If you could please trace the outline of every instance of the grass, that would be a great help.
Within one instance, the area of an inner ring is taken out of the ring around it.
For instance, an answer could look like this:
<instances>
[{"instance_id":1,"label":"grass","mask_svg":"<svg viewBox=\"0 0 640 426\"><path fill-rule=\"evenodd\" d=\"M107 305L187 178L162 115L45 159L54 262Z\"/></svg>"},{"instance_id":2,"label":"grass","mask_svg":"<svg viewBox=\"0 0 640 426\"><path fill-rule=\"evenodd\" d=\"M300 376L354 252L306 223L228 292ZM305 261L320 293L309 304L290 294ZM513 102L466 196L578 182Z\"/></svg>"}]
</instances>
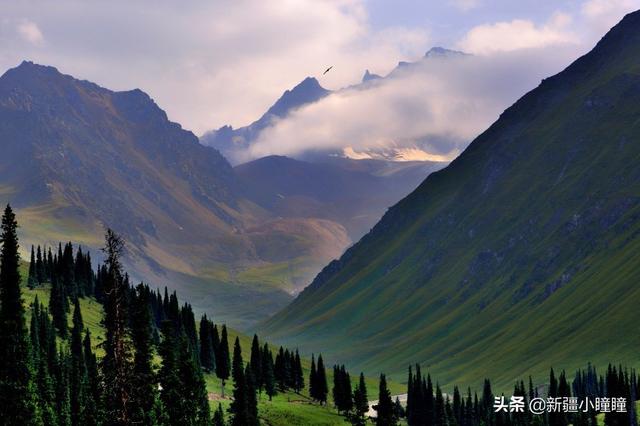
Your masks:
<instances>
[{"instance_id":1,"label":"grass","mask_svg":"<svg viewBox=\"0 0 640 426\"><path fill-rule=\"evenodd\" d=\"M417 190L388 211L384 218L314 285L307 288L293 303L259 327L259 331L272 341L298 345L306 353L322 349L328 360L348 360L348 368L374 375L383 370L399 381L406 380L406 366L417 362L450 393L454 384L479 389L485 377L491 378L495 391L512 391L514 381L532 375L535 383L545 384L550 367L567 370L568 374L590 362L602 368L610 362L640 368L640 334L632 332L640 320L640 266L640 145L631 142L640 139L640 96L635 88L640 80L639 44L618 40L618 44L600 50L563 74L544 81L540 87L521 99L446 168L431 175ZM627 35L630 40L640 40L637 28Z\"/></svg>"},{"instance_id":2,"label":"grass","mask_svg":"<svg viewBox=\"0 0 640 426\"><path fill-rule=\"evenodd\" d=\"M308 395L308 387L299 394L291 392L278 393L270 402L264 392L259 399L259 415L263 424L273 426L297 424L322 425L340 425L345 424L344 417L340 416L331 406L331 400L328 406L321 406L311 401ZM101 323L103 313L101 304L92 298L81 298L80 304L85 327L89 329L92 337L92 345L99 358L103 355L102 349L98 346L104 339L105 331ZM221 398L222 393L220 380L212 374L205 374L207 392L211 395L210 402L212 414L220 402L225 410L225 416L231 400L233 385L232 378L225 385L225 399ZM48 306L50 293L50 286L46 286L30 289L23 286L22 293L24 303L27 307L31 305L37 297L43 305ZM231 351L236 338L239 339L245 361L249 358L252 338L234 329L228 328L228 334ZM365 378L371 399L377 394L377 379ZM309 380L310 360L303 357L302 361L305 380ZM393 392L400 393L405 391L396 383L390 383L390 388ZM21 276L28 276L28 263L21 264ZM332 372L329 366L327 370L329 387L332 387ZM26 308L27 324L30 318L30 309ZM160 365L161 359L156 355L155 360L156 366ZM69 315L69 327L73 316ZM354 387L357 378L354 374ZM272 346L272 350L276 351L277 347Z\"/></svg>"}]
</instances>

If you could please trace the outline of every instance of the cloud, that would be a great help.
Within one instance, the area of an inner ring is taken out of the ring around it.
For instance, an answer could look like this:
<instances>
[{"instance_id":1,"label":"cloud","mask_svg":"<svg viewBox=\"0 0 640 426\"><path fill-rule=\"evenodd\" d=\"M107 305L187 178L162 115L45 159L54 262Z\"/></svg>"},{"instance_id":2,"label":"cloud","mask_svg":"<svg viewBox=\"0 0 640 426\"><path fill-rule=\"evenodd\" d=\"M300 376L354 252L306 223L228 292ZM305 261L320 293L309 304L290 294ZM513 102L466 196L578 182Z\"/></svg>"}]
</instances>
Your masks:
<instances>
[{"instance_id":1,"label":"cloud","mask_svg":"<svg viewBox=\"0 0 640 426\"><path fill-rule=\"evenodd\" d=\"M342 90L296 111L286 118L277 121L263 132L245 155L245 160L270 154L297 155L307 150L347 148L354 153L395 148L408 154L415 154L414 147L423 150L421 154L440 159L451 159L458 155L473 138L495 121L503 110L539 83L541 79L562 69L572 55L563 48L540 48L524 51L502 52L488 56L470 56L423 60L412 66L399 68L387 79L374 81L364 86Z\"/></svg>"},{"instance_id":2,"label":"cloud","mask_svg":"<svg viewBox=\"0 0 640 426\"><path fill-rule=\"evenodd\" d=\"M424 52L429 44L426 30L397 27L373 29L369 22L364 0L289 0L266 2L260 0L155 2L151 8L148 3L119 0L108 2L89 2L77 0L60 0L55 2L42 2L35 8L31 2L11 2L3 6L3 16L15 21L27 16L40 27L26 24L17 37L29 36L32 41L46 33L47 49L39 49L11 39L8 34L0 34L4 46L0 56L0 67L10 68L27 59L56 66L62 71L116 90L126 90L137 87L148 92L168 114L171 119L198 133L227 124L244 125L259 117L282 92L308 76L318 76L331 64L335 68L320 80L328 88L337 88L351 84L360 77L366 68L383 70L398 61Z\"/></svg>"},{"instance_id":3,"label":"cloud","mask_svg":"<svg viewBox=\"0 0 640 426\"><path fill-rule=\"evenodd\" d=\"M627 13L640 6L640 0L589 0L579 6L574 16L556 11L541 25L525 19L483 24L473 27L462 37L456 47L475 54L475 56L435 61L425 59L418 65L397 71L389 78L371 83L363 88L353 88L337 92L278 121L260 134L258 140L245 154L245 160L271 154L297 155L305 151L329 148L347 150L352 157L368 157L368 150L383 151L391 148L397 152L441 159L451 159L463 150L471 140L492 123L500 113L543 79L560 71L576 58L590 50L598 39Z\"/></svg>"},{"instance_id":4,"label":"cloud","mask_svg":"<svg viewBox=\"0 0 640 426\"><path fill-rule=\"evenodd\" d=\"M40 45L44 41L44 37L37 24L33 22L29 21L22 21L17 26L17 31L21 38L30 43L34 45Z\"/></svg>"},{"instance_id":5,"label":"cloud","mask_svg":"<svg viewBox=\"0 0 640 426\"><path fill-rule=\"evenodd\" d=\"M615 25L626 14L635 10L640 9L640 0L588 0L581 5L581 12L585 19L587 25L592 32L599 33L603 33Z\"/></svg>"},{"instance_id":6,"label":"cloud","mask_svg":"<svg viewBox=\"0 0 640 426\"><path fill-rule=\"evenodd\" d=\"M539 48L554 45L578 43L578 37L569 29L572 19L568 14L557 13L545 24L537 27L533 21L517 19L511 21L480 25L471 29L458 44L458 47L466 51L479 54L487 54L495 52L505 52L531 48Z\"/></svg>"}]
</instances>

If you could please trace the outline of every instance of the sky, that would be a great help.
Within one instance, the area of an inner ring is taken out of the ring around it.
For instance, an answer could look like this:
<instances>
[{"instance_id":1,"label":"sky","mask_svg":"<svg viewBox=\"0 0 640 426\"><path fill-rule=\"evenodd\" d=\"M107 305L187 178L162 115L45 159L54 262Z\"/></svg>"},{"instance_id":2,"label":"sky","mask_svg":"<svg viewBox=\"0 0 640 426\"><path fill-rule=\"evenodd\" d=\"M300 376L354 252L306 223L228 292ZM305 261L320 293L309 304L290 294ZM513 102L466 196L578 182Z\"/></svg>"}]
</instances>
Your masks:
<instances>
[{"instance_id":1,"label":"sky","mask_svg":"<svg viewBox=\"0 0 640 426\"><path fill-rule=\"evenodd\" d=\"M431 46L443 46L473 54L473 59L419 68L368 90L343 90L279 123L263 134L248 156L253 157L272 153L293 154L302 147L351 146L357 150L374 146L396 144L409 146L419 140L432 155L454 156L479 132L497 118L500 112L547 76L557 72L593 47L606 31L629 12L640 8L640 0L493 0L279 0L267 2L261 0L103 1L88 0L20 1L0 0L0 71L17 66L23 59L54 66L64 73L92 81L114 90L144 89L172 119L198 135L224 125L243 126L259 118L282 93L308 76L316 76L323 86L334 91L358 83L366 69L385 76L401 61L418 61ZM325 75L321 74L330 64L334 68Z\"/></svg>"}]
</instances>

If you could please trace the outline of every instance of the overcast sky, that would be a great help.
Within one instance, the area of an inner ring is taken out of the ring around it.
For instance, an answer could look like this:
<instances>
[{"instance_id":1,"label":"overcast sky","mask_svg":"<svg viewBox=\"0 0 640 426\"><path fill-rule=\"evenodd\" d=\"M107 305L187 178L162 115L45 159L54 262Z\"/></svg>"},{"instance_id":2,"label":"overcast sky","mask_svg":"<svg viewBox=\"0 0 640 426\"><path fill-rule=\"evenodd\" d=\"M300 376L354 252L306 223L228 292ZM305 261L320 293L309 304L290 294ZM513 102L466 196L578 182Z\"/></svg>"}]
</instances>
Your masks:
<instances>
[{"instance_id":1,"label":"overcast sky","mask_svg":"<svg viewBox=\"0 0 640 426\"><path fill-rule=\"evenodd\" d=\"M283 92L308 76L317 76L324 88L337 89L359 82L365 69L385 75L401 60L415 61L434 45L464 50L479 57L476 84L459 85L474 70L454 73L441 68L429 85L415 81L415 92L411 88L385 89L384 93L392 92L401 112L419 118L425 106L412 110L411 93L440 99L440 118L427 119L418 133L426 131L425 126L441 126L446 117L467 118L489 107L490 113L462 132L461 139L471 137L524 90L534 88L541 78L558 71L588 49L625 14L640 7L640 0L493 0L326 0L291 0L137 1L125 0L99 1L75 0L2 2L0 21L0 69L7 70L25 59L56 66L59 70L115 90L140 88L150 94L172 119L198 134L225 125L244 126L259 117ZM314 113L339 119L344 98L335 98ZM344 135L328 135L335 138L348 137L357 139L367 123L360 121ZM449 110L441 110L452 101L439 86L443 86L459 100L468 92L472 96ZM276 152L273 141L265 140L259 153ZM303 120L289 126L290 132L300 132L300 126L315 125ZM393 104L379 114L394 116ZM371 93L368 100L358 99L360 105L377 101ZM324 77L321 72L332 64L334 68ZM504 86L496 87L496 74ZM288 137L281 128L278 137ZM316 134L316 143L326 135ZM456 115L463 105L463 115ZM495 61L495 73L490 66Z\"/></svg>"}]
</instances>

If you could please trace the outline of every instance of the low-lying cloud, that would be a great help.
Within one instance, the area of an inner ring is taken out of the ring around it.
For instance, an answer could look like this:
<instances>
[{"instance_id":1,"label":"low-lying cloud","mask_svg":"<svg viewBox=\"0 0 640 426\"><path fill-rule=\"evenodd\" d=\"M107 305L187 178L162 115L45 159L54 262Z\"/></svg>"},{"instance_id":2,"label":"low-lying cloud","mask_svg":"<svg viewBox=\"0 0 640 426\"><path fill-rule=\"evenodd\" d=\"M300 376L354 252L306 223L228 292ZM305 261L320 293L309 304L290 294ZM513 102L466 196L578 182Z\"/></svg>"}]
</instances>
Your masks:
<instances>
[{"instance_id":1,"label":"low-lying cloud","mask_svg":"<svg viewBox=\"0 0 640 426\"><path fill-rule=\"evenodd\" d=\"M541 80L560 71L579 56L590 50L598 39L627 13L640 5L640 0L590 0L583 3L576 14L570 15L557 11L550 16L546 23L539 25L527 20L514 20L480 25L470 29L455 46L474 56L422 59L412 66L397 69L388 78L336 92L318 102L299 109L262 132L255 143L244 153L244 161L275 153L294 156L309 150L348 149L353 157L370 150L398 149L416 153L427 158L452 160L481 132L497 119L499 114L523 95L537 86Z\"/></svg>"},{"instance_id":2,"label":"low-lying cloud","mask_svg":"<svg viewBox=\"0 0 640 426\"><path fill-rule=\"evenodd\" d=\"M525 93L535 87L543 78L560 70L568 63L566 49L531 49L485 56L472 56L425 59L411 66L399 68L384 80L377 80L365 85L339 91L317 102L295 111L286 118L274 122L273 126L264 130L246 154L246 159L255 158L270 154L296 155L308 150L352 148L355 152L396 147L418 147L429 154L445 159L453 159L476 136L498 118L501 112Z\"/></svg>"}]
</instances>

